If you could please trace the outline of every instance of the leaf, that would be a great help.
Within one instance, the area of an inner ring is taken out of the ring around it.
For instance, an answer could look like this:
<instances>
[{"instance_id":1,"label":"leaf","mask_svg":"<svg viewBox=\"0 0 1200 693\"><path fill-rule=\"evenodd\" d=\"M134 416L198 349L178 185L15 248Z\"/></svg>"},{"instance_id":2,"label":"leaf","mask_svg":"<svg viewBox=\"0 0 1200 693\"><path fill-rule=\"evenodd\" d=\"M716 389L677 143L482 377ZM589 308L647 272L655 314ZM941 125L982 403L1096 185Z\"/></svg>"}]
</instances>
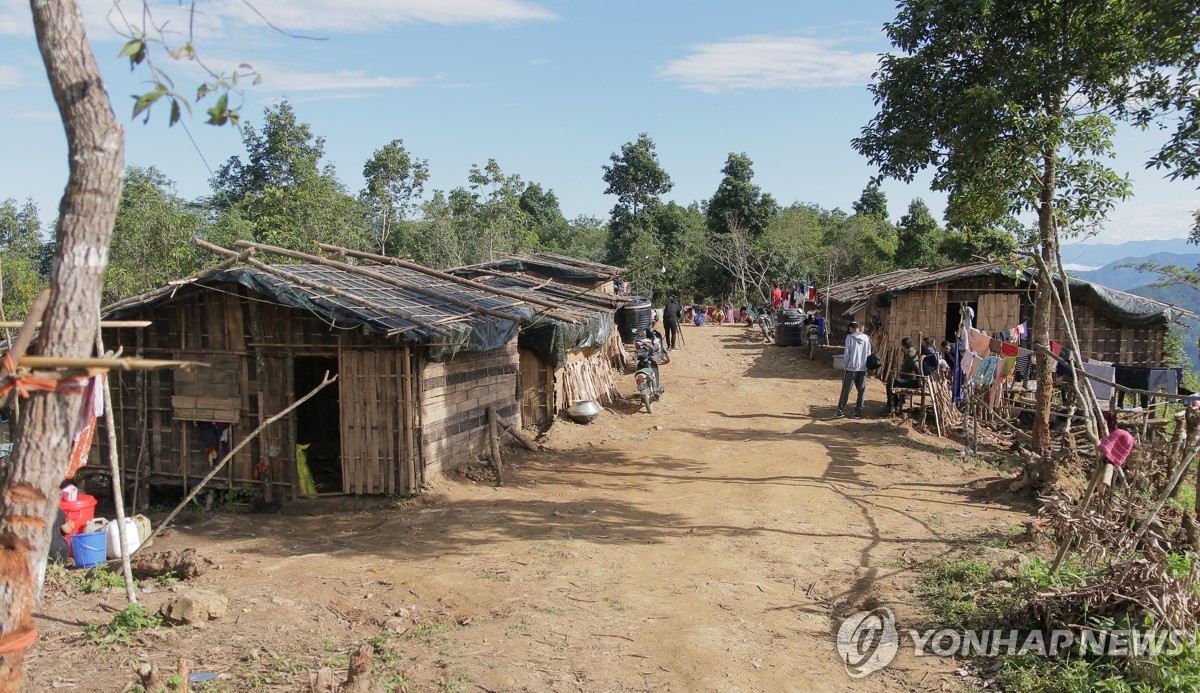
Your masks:
<instances>
[{"instance_id":1,"label":"leaf","mask_svg":"<svg viewBox=\"0 0 1200 693\"><path fill-rule=\"evenodd\" d=\"M179 101L176 99L171 99L171 108L169 120L169 125L172 126L181 119L181 111Z\"/></svg>"},{"instance_id":2,"label":"leaf","mask_svg":"<svg viewBox=\"0 0 1200 693\"><path fill-rule=\"evenodd\" d=\"M227 108L228 98L228 94L222 94L215 105L206 112L209 114L208 124L220 126L225 124L229 121L230 113Z\"/></svg>"},{"instance_id":3,"label":"leaf","mask_svg":"<svg viewBox=\"0 0 1200 693\"><path fill-rule=\"evenodd\" d=\"M119 53L119 57L129 57L131 70L143 61L146 56L146 45L144 41L140 39L132 39L123 46Z\"/></svg>"},{"instance_id":4,"label":"leaf","mask_svg":"<svg viewBox=\"0 0 1200 693\"><path fill-rule=\"evenodd\" d=\"M166 93L165 88L160 85L157 89L139 96L133 95L135 99L135 105L133 110L132 117L135 118L140 114L149 108L160 98Z\"/></svg>"}]
</instances>

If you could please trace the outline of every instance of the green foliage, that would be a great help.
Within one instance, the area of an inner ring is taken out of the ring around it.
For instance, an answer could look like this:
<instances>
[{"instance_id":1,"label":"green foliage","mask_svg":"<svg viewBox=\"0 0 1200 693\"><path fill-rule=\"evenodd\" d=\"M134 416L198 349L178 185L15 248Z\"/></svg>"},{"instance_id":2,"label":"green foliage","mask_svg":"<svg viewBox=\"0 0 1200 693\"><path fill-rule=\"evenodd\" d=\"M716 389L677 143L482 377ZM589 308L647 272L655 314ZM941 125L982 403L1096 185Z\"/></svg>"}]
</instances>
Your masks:
<instances>
[{"instance_id":1,"label":"green foliage","mask_svg":"<svg viewBox=\"0 0 1200 693\"><path fill-rule=\"evenodd\" d=\"M605 165L603 179L607 186L605 194L617 195L618 203L613 213L615 222L618 207L635 220L641 211L658 202L660 197L672 189L673 184L669 176L659 163L653 142L646 133L641 133L635 141L622 146L620 154L610 154L611 165Z\"/></svg>"},{"instance_id":2,"label":"green foliage","mask_svg":"<svg viewBox=\"0 0 1200 693\"><path fill-rule=\"evenodd\" d=\"M121 611L116 613L108 625L100 625L96 623L89 623L85 630L85 634L91 639L106 644L121 642L128 643L134 635L146 629L162 626L162 620L138 604L129 604Z\"/></svg>"},{"instance_id":3,"label":"green foliage","mask_svg":"<svg viewBox=\"0 0 1200 693\"><path fill-rule=\"evenodd\" d=\"M408 249L412 244L411 238L404 236L392 239L393 230L403 230L405 220L418 203L429 175L428 164L425 160L415 159L408 153L401 139L396 139L374 152L363 168L363 176L367 185L359 195L380 254L387 254L390 240L393 247Z\"/></svg>"},{"instance_id":4,"label":"green foliage","mask_svg":"<svg viewBox=\"0 0 1200 693\"><path fill-rule=\"evenodd\" d=\"M128 166L126 171L121 200L114 227L104 291L105 303L139 294L196 271L201 265L199 249L191 242L191 238L205 233L206 223L201 211L177 196L174 183L155 167Z\"/></svg>"},{"instance_id":5,"label":"green foliage","mask_svg":"<svg viewBox=\"0 0 1200 693\"><path fill-rule=\"evenodd\" d=\"M249 231L256 241L311 253L316 242L325 242L356 249L376 249L362 207L337 178L331 165L321 166L324 150L324 139L313 135L308 124L299 121L290 103L285 100L265 110L261 134L250 125L243 127L243 142L248 153L245 161L235 156L222 165L210 182L216 195L210 201L220 215L235 214L234 220L218 224L225 230Z\"/></svg>"},{"instance_id":6,"label":"green foliage","mask_svg":"<svg viewBox=\"0 0 1200 693\"><path fill-rule=\"evenodd\" d=\"M729 234L731 223L737 225L753 238L760 235L778 211L778 206L769 193L764 194L758 185L753 184L753 161L744 153L738 154L730 153L722 171L723 177L716 191L706 207L706 214L709 228L716 234Z\"/></svg>"},{"instance_id":7,"label":"green foliage","mask_svg":"<svg viewBox=\"0 0 1200 693\"><path fill-rule=\"evenodd\" d=\"M938 627L951 628L974 626L994 614L995 610L982 599L988 584L992 581L993 566L984 559L965 559L949 556L935 558L928 563L922 576L920 596L932 613Z\"/></svg>"},{"instance_id":8,"label":"green foliage","mask_svg":"<svg viewBox=\"0 0 1200 693\"><path fill-rule=\"evenodd\" d=\"M852 209L856 215L872 216L886 222L888 218L887 198L876 181L871 181L864 189L859 200L852 204Z\"/></svg>"},{"instance_id":9,"label":"green foliage","mask_svg":"<svg viewBox=\"0 0 1200 693\"><path fill-rule=\"evenodd\" d=\"M943 233L923 200L917 198L910 203L907 213L902 217L897 227L897 246L894 260L897 268L918 268L937 269L949 264L940 254Z\"/></svg>"},{"instance_id":10,"label":"green foliage","mask_svg":"<svg viewBox=\"0 0 1200 693\"><path fill-rule=\"evenodd\" d=\"M41 257L43 250L42 231L38 208L31 198L19 207L14 199L8 199L0 203L0 270L3 274L3 307L5 317L10 320L23 320L31 301L48 285L48 272L42 272Z\"/></svg>"},{"instance_id":11,"label":"green foliage","mask_svg":"<svg viewBox=\"0 0 1200 693\"><path fill-rule=\"evenodd\" d=\"M81 594L90 594L124 587L124 579L121 574L111 571L106 564L97 567L70 573L72 581Z\"/></svg>"}]
</instances>

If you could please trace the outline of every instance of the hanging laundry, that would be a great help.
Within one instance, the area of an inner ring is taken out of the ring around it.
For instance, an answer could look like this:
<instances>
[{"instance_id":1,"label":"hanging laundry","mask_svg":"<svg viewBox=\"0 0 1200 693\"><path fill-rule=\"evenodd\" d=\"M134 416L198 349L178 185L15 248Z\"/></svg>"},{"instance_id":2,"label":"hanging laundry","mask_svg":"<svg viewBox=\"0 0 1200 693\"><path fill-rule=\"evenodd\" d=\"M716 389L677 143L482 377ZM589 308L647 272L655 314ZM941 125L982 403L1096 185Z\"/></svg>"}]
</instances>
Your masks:
<instances>
[{"instance_id":1,"label":"hanging laundry","mask_svg":"<svg viewBox=\"0 0 1200 693\"><path fill-rule=\"evenodd\" d=\"M1015 367L1016 371L1014 376L1014 380L1024 383L1034 378L1033 353L1027 350L1021 350L1025 353L1019 353Z\"/></svg>"},{"instance_id":2,"label":"hanging laundry","mask_svg":"<svg viewBox=\"0 0 1200 693\"><path fill-rule=\"evenodd\" d=\"M1152 369L1149 374L1148 380L1149 390L1163 392L1174 395L1178 393L1178 380L1177 369Z\"/></svg>"},{"instance_id":3,"label":"hanging laundry","mask_svg":"<svg viewBox=\"0 0 1200 693\"><path fill-rule=\"evenodd\" d=\"M1017 332L1020 339L1023 339L1027 337L1029 332L1028 322L1023 322L1016 327Z\"/></svg>"},{"instance_id":4,"label":"hanging laundry","mask_svg":"<svg viewBox=\"0 0 1200 693\"><path fill-rule=\"evenodd\" d=\"M1002 354L1002 347L1003 343L999 338L992 337L989 341L989 349L988 349L990 353L998 355Z\"/></svg>"},{"instance_id":5,"label":"hanging laundry","mask_svg":"<svg viewBox=\"0 0 1200 693\"><path fill-rule=\"evenodd\" d=\"M1115 382L1125 388L1141 390L1149 390L1149 378L1151 369L1143 367L1136 367L1117 365L1115 369ZM1146 408L1149 403L1148 395L1137 395L1129 394L1131 398L1136 396L1141 407ZM1117 390L1118 407L1124 407L1127 393L1123 390Z\"/></svg>"},{"instance_id":6,"label":"hanging laundry","mask_svg":"<svg viewBox=\"0 0 1200 693\"><path fill-rule=\"evenodd\" d=\"M105 382L106 375L102 374L90 378L81 398L82 400L75 431L73 433L73 443L67 471L63 478L73 478L78 469L86 465L94 437L97 417L104 414Z\"/></svg>"},{"instance_id":7,"label":"hanging laundry","mask_svg":"<svg viewBox=\"0 0 1200 693\"><path fill-rule=\"evenodd\" d=\"M980 331L972 328L969 331L968 341L970 349L979 356L984 356L990 353L990 339L987 335Z\"/></svg>"},{"instance_id":8,"label":"hanging laundry","mask_svg":"<svg viewBox=\"0 0 1200 693\"><path fill-rule=\"evenodd\" d=\"M810 286L808 290L808 300L813 303L817 305L821 303L817 289L815 286Z\"/></svg>"},{"instance_id":9,"label":"hanging laundry","mask_svg":"<svg viewBox=\"0 0 1200 693\"><path fill-rule=\"evenodd\" d=\"M1018 348L1016 344L1009 342L1005 342L1001 344L1001 354L1006 357L1016 357L1018 354Z\"/></svg>"},{"instance_id":10,"label":"hanging laundry","mask_svg":"<svg viewBox=\"0 0 1200 693\"><path fill-rule=\"evenodd\" d=\"M1111 382L1115 382L1115 367L1113 364L1089 359L1083 366L1084 371L1089 374L1107 380ZM1092 388L1098 400L1105 401L1110 400L1114 389L1112 386L1094 379L1090 379Z\"/></svg>"},{"instance_id":11,"label":"hanging laundry","mask_svg":"<svg viewBox=\"0 0 1200 693\"><path fill-rule=\"evenodd\" d=\"M1050 349L1051 353L1057 356L1059 355L1063 347L1060 343L1051 340L1050 345Z\"/></svg>"}]
</instances>

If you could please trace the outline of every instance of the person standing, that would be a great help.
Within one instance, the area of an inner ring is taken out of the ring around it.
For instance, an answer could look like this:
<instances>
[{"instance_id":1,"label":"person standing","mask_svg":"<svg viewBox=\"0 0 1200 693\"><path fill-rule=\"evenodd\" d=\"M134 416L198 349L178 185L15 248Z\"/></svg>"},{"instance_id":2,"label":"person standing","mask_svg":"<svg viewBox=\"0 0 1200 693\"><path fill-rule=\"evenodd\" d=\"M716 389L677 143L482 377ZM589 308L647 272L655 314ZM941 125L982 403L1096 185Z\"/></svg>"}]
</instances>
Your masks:
<instances>
[{"instance_id":1,"label":"person standing","mask_svg":"<svg viewBox=\"0 0 1200 693\"><path fill-rule=\"evenodd\" d=\"M847 336L845 340L844 369L843 383L835 418L840 418L844 416L844 410L847 404L850 390L852 383L857 390L857 398L854 414L854 418L862 418L867 369L867 358L872 350L870 338L865 334L859 331L859 324L853 321L849 323Z\"/></svg>"},{"instance_id":2,"label":"person standing","mask_svg":"<svg viewBox=\"0 0 1200 693\"><path fill-rule=\"evenodd\" d=\"M777 312L782 306L783 302L783 291L781 285L776 285L772 293L772 305Z\"/></svg>"},{"instance_id":3,"label":"person standing","mask_svg":"<svg viewBox=\"0 0 1200 693\"><path fill-rule=\"evenodd\" d=\"M895 388L915 388L920 386L918 378L921 373L921 359L910 337L904 337L901 342L904 351L900 368L898 374L887 382L888 414L894 413L902 404L901 398L893 394Z\"/></svg>"},{"instance_id":4,"label":"person standing","mask_svg":"<svg viewBox=\"0 0 1200 693\"><path fill-rule=\"evenodd\" d=\"M676 299L672 299L664 306L663 317L663 322L666 333L666 339L668 351L677 351L676 341L680 331L680 322L682 318L682 308Z\"/></svg>"}]
</instances>

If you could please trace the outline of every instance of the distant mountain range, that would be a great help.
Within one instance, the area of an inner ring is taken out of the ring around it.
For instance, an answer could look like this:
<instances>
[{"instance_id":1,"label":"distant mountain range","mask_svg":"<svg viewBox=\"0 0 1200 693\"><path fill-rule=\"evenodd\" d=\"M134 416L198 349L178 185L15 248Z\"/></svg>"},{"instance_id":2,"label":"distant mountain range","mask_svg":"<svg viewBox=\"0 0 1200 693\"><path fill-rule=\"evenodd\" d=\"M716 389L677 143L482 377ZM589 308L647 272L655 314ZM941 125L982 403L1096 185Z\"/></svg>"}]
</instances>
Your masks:
<instances>
[{"instance_id":1,"label":"distant mountain range","mask_svg":"<svg viewBox=\"0 0 1200 693\"><path fill-rule=\"evenodd\" d=\"M1200 246L1192 245L1185 239L1171 239L1167 240L1133 241L1117 244L1071 243L1062 245L1063 262L1068 268L1093 269L1135 258L1145 257L1160 253L1177 253L1181 254L1200 253Z\"/></svg>"},{"instance_id":2,"label":"distant mountain range","mask_svg":"<svg viewBox=\"0 0 1200 693\"><path fill-rule=\"evenodd\" d=\"M1063 247L1063 258L1069 274L1101 285L1172 304L1200 314L1200 291L1184 285L1153 286L1160 276L1125 266L1153 262L1163 265L1171 264L1191 268L1200 265L1200 249L1182 239L1169 241L1138 241L1112 245L1095 245L1081 244ZM1195 321L1189 321L1184 337L1184 347L1192 362L1193 372L1200 372L1200 351L1196 342L1200 337L1200 325ZM1101 260L1105 260L1103 265L1091 270L1072 270L1071 266L1094 266Z\"/></svg>"}]
</instances>

